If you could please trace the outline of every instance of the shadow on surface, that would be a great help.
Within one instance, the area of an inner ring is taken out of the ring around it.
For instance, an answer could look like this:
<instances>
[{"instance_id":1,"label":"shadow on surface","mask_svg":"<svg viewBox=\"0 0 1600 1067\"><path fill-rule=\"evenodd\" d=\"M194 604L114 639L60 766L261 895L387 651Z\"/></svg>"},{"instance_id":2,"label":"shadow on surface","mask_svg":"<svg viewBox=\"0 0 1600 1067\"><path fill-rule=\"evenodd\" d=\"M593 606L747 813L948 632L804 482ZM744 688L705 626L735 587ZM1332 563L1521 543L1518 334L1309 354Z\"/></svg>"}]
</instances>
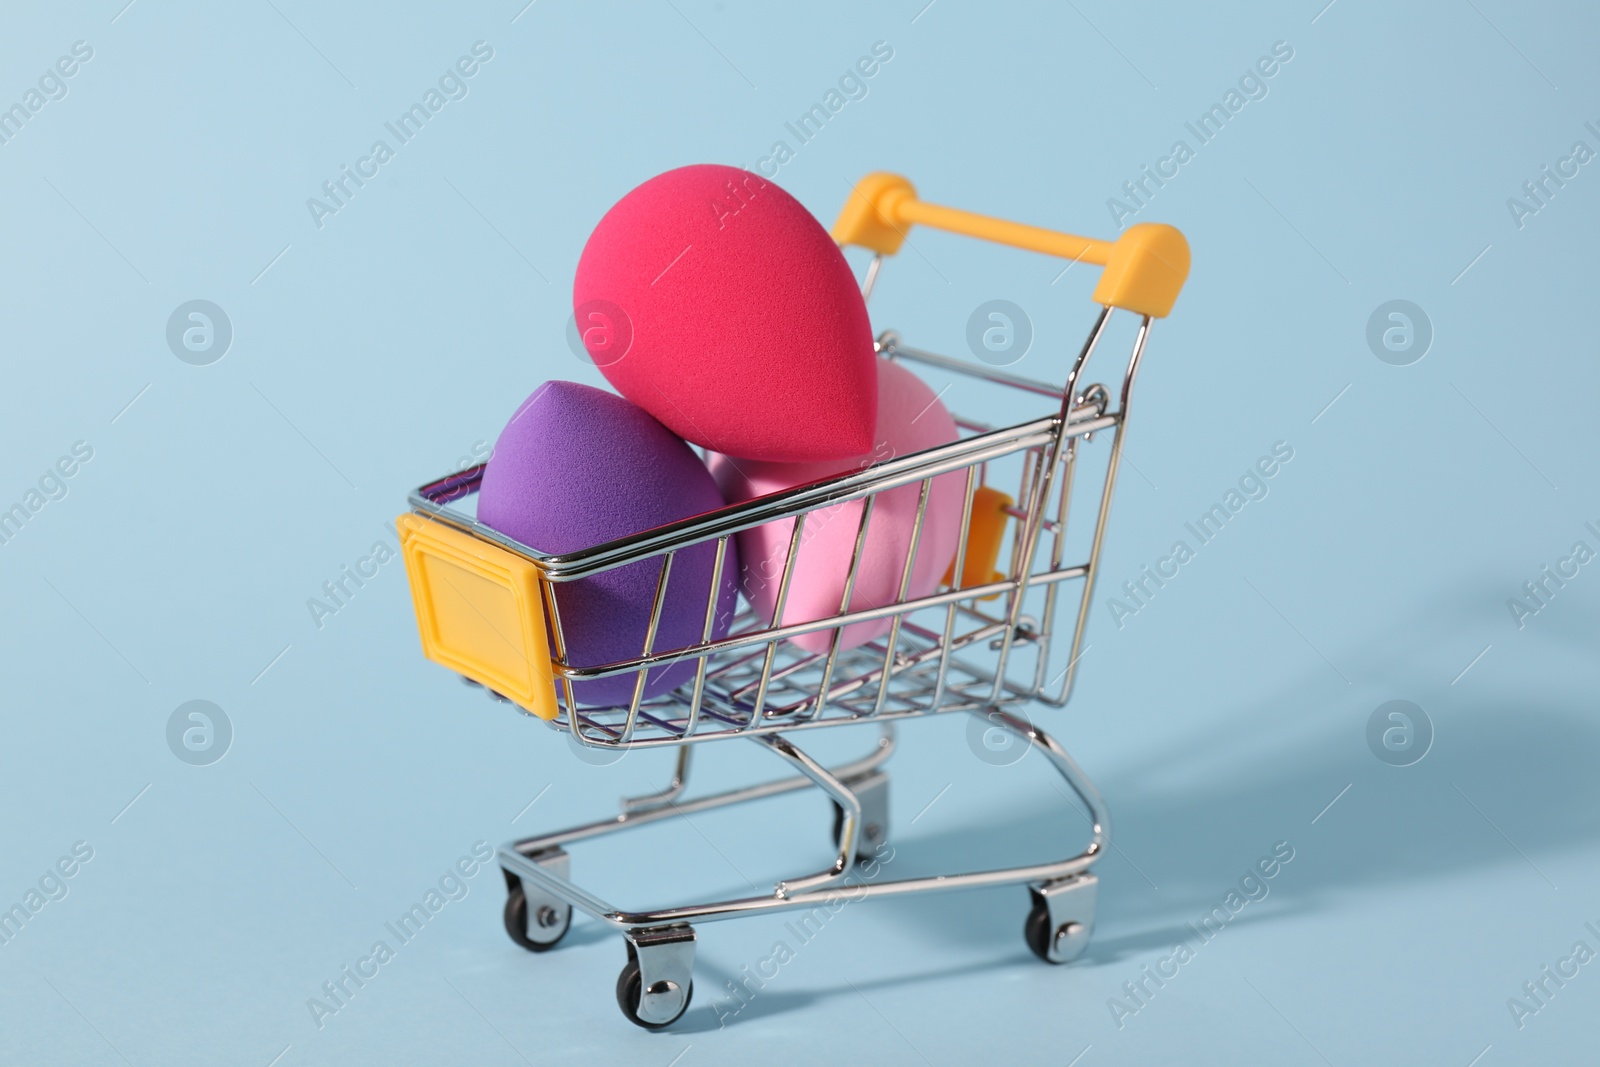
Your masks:
<instances>
[{"instance_id":1,"label":"shadow on surface","mask_svg":"<svg viewBox=\"0 0 1600 1067\"><path fill-rule=\"evenodd\" d=\"M1115 846L1096 869L1101 876L1095 940L1074 967L1097 967L1171 946L1225 897L1277 842L1288 842L1295 854L1267 884L1268 896L1247 906L1229 926L1264 923L1289 915L1337 907L1349 895L1496 866L1523 866L1530 893L1555 892L1544 857L1600 838L1600 729L1579 711L1529 699L1512 707L1485 701L1434 713L1435 740L1425 759L1404 768L1381 763L1365 745L1366 707L1324 714L1295 709L1293 730L1259 727L1286 721L1277 707L1256 708L1202 738L1173 742L1100 782L1112 810ZM964 824L927 836L897 837L894 877L1057 860L1087 841L1087 822L1037 756L1029 755L1000 813L966 812ZM1030 957L1020 938L1028 895L1015 886L910 896L873 909L880 921L940 932L940 938L993 946L994 959L949 970L883 977L870 984L883 989L1008 968ZM832 989L764 992L727 1025L808 1005L868 985L844 983ZM717 1028L717 1015L699 1004L690 1028ZM729 975L707 975L718 990Z\"/></svg>"},{"instance_id":2,"label":"shadow on surface","mask_svg":"<svg viewBox=\"0 0 1600 1067\"><path fill-rule=\"evenodd\" d=\"M1479 703L1458 711L1434 712L1434 746L1420 762L1403 768L1382 763L1365 746L1366 706L1271 745L1219 731L1211 740L1160 753L1101 780L1112 814L1114 846L1097 869L1102 877L1099 911L1102 931L1200 917L1279 841L1287 841L1296 855L1269 884L1271 908L1324 906L1342 894L1511 862L1525 865L1531 884L1550 888L1537 858L1600 838L1600 728L1576 710L1547 707L1533 697L1516 708ZM1086 839L1086 820L1070 809L1063 785L1037 787L1038 775L1030 776L1028 805L1014 804L1005 817L961 826L938 834L895 843L908 868L955 855L972 867L1052 859ZM909 899L898 911L919 923L965 910L952 896ZM987 923L975 926L968 918L959 928L987 937Z\"/></svg>"},{"instance_id":3,"label":"shadow on surface","mask_svg":"<svg viewBox=\"0 0 1600 1067\"><path fill-rule=\"evenodd\" d=\"M897 975L876 979L867 979L824 989L799 990L770 987L761 989L741 1005L735 995L727 991L726 982L737 982L740 976L707 961L697 961L696 995L686 1015L670 1029L677 1034L702 1033L800 1009L837 996L865 995L879 989L898 988L926 981L982 975L1012 967L1017 961L1016 956L998 958L937 972L906 976ZM699 989L703 982L706 990L703 1001Z\"/></svg>"}]
</instances>

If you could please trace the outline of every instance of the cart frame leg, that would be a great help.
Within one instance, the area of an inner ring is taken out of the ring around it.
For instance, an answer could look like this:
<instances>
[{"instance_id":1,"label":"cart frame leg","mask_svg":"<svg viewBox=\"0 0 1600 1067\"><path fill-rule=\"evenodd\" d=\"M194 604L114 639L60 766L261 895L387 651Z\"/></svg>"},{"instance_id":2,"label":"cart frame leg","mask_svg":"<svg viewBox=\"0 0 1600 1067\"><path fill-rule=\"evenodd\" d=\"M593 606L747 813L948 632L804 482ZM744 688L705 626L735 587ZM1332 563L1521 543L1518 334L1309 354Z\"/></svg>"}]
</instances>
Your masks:
<instances>
[{"instance_id":1,"label":"cart frame leg","mask_svg":"<svg viewBox=\"0 0 1600 1067\"><path fill-rule=\"evenodd\" d=\"M815 907L837 894L864 839L887 837L887 778L881 766L893 749L892 725L885 723L876 751L864 758L830 771L779 734L751 738L801 772L796 776L677 804L675 799L686 787L688 760L679 759L671 787L640 804L624 802L621 812L611 819L503 845L496 854L510 884L519 879L531 901L557 900L621 930L630 959L619 980L618 1000L629 1019L650 1029L669 1025L685 1013L691 996L696 933L691 923L729 918L747 913ZM564 844L664 818L788 792L814 784L837 804L841 813L838 856L824 871L779 882L769 895L637 912L619 910L569 880ZM1098 878L1089 870L1111 843L1109 817L1102 796L1056 739L1024 718L993 706L973 712L1015 734L1039 750L1084 804L1094 828L1085 850L1060 862L927 877L855 882L848 887L853 899L1000 885L1028 884L1034 905L1024 932L1032 950L1049 963L1066 963L1084 952L1093 930Z\"/></svg>"},{"instance_id":2,"label":"cart frame leg","mask_svg":"<svg viewBox=\"0 0 1600 1067\"><path fill-rule=\"evenodd\" d=\"M654 793L622 798L620 806L623 814L639 814L671 806L687 788L692 764L693 744L678 747L674 771L668 786Z\"/></svg>"},{"instance_id":3,"label":"cart frame leg","mask_svg":"<svg viewBox=\"0 0 1600 1067\"><path fill-rule=\"evenodd\" d=\"M878 847L888 840L889 826L889 775L884 771L878 770L862 777L845 780L845 784L855 795L859 801L861 809L860 835L855 855L858 862L870 857Z\"/></svg>"},{"instance_id":4,"label":"cart frame leg","mask_svg":"<svg viewBox=\"0 0 1600 1067\"><path fill-rule=\"evenodd\" d=\"M856 786L873 783L873 773L892 750L892 729L884 723L884 735L875 754L830 772L781 736L762 735L752 738L802 771L801 775L634 814L625 812L606 820L502 846L497 855L503 868L621 931L724 919L753 912L805 908L824 902L849 870L847 859L856 853L865 806ZM844 811L840 850L834 864L821 872L779 882L772 894L644 911L622 910L540 866L535 857L549 848L668 817L779 794L814 784L825 791ZM1093 881L1073 881L1095 864L1111 842L1110 818L1102 797L1059 742L1032 722L992 705L972 712L1013 732L1037 749L1063 778L1086 807L1093 826L1090 842L1081 852L1056 862L925 877L863 882L849 886L853 899L1026 883L1040 892L1046 904L1065 891L1060 882L1078 887L1076 893L1061 899L1062 925L1077 923L1084 939L1092 923ZM1060 947L1066 952L1078 940L1070 940Z\"/></svg>"},{"instance_id":5,"label":"cart frame leg","mask_svg":"<svg viewBox=\"0 0 1600 1067\"><path fill-rule=\"evenodd\" d=\"M837 854L831 866L813 874L781 881L775 886L774 897L783 899L835 885L846 876L857 854L857 844L862 825L863 802L852 789L832 773L781 735L758 735L755 740L796 767L843 810L843 820Z\"/></svg>"}]
</instances>

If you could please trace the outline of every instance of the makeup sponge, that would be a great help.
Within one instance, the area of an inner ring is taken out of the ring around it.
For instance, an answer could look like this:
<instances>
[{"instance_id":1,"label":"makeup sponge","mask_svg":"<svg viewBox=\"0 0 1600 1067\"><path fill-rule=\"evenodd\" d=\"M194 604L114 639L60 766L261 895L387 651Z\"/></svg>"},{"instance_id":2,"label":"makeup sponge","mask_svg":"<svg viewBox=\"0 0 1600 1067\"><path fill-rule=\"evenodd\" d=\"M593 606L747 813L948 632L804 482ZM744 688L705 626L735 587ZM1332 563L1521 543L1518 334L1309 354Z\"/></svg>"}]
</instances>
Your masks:
<instances>
[{"instance_id":1,"label":"makeup sponge","mask_svg":"<svg viewBox=\"0 0 1600 1067\"><path fill-rule=\"evenodd\" d=\"M684 442L631 402L587 385L554 380L538 387L517 410L500 435L483 472L477 518L488 526L547 554L567 553L722 507L724 500L706 467ZM588 668L641 655L661 565L652 558L554 587L569 663ZM654 650L667 650L699 642L702 634L716 547L714 540L679 552L674 560ZM631 703L637 675L630 674L578 683L573 687L580 703L613 706ZM725 636L737 601L737 548L731 541L724 565L713 637ZM696 662L688 660L649 672L644 696L657 696L693 678Z\"/></svg>"},{"instance_id":2,"label":"makeup sponge","mask_svg":"<svg viewBox=\"0 0 1600 1067\"><path fill-rule=\"evenodd\" d=\"M877 359L878 392L877 445L849 460L792 464L715 455L709 465L728 502L736 503L954 441L958 436L955 422L934 393L912 373L891 360ZM864 503L860 499L808 513L781 624L811 621L839 613ZM852 611L895 603L918 509L920 481L877 494L850 605ZM933 593L957 552L966 473L957 470L933 480L907 598ZM739 533L743 591L759 617L771 620L793 530L793 519L765 524ZM844 629L840 648L852 648L889 632L891 619L852 624ZM810 652L826 652L834 631L822 630L792 638L797 645Z\"/></svg>"},{"instance_id":3,"label":"makeup sponge","mask_svg":"<svg viewBox=\"0 0 1600 1067\"><path fill-rule=\"evenodd\" d=\"M616 389L688 441L735 456L790 462L848 458L870 451L877 405L873 342L867 311L847 262L822 225L791 195L755 174L725 165L694 165L665 172L632 190L607 212L588 239L576 270L573 297L579 333L592 359Z\"/></svg>"}]
</instances>

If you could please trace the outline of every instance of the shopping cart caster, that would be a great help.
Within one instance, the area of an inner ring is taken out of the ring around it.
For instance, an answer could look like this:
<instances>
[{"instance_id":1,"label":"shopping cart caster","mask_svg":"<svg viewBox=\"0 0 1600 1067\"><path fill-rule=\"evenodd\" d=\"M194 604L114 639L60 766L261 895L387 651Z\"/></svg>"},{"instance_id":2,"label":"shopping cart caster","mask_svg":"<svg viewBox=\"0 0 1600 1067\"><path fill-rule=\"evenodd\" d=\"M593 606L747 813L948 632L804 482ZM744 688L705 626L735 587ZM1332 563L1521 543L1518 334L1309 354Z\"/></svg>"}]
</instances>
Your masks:
<instances>
[{"instance_id":1,"label":"shopping cart caster","mask_svg":"<svg viewBox=\"0 0 1600 1067\"><path fill-rule=\"evenodd\" d=\"M1092 935L1098 878L1094 874L1085 872L1059 881L1032 888L1033 905L1024 926L1024 937L1029 947L1040 959L1053 964L1067 963L1077 958L1086 948Z\"/></svg>"},{"instance_id":2,"label":"shopping cart caster","mask_svg":"<svg viewBox=\"0 0 1600 1067\"><path fill-rule=\"evenodd\" d=\"M661 1029L678 1020L687 1011L693 992L692 971L696 936L691 927L681 925L628 931L625 936L629 959L619 975L616 992L619 1007L628 1020L645 1029Z\"/></svg>"},{"instance_id":3,"label":"shopping cart caster","mask_svg":"<svg viewBox=\"0 0 1600 1067\"><path fill-rule=\"evenodd\" d=\"M508 895L503 914L506 931L512 940L524 949L535 952L543 952L555 947L570 929L572 916L571 906L537 887L526 887L518 876L502 869L507 883ZM563 849L553 848L529 858L563 878L568 876L569 858Z\"/></svg>"},{"instance_id":4,"label":"shopping cart caster","mask_svg":"<svg viewBox=\"0 0 1600 1067\"><path fill-rule=\"evenodd\" d=\"M855 862L861 865L875 858L877 847L888 840L888 774L883 771L876 771L864 777L843 783L859 798L862 811L860 832L858 836ZM834 801L833 810L832 839L836 848L840 846L844 817L843 808Z\"/></svg>"}]
</instances>

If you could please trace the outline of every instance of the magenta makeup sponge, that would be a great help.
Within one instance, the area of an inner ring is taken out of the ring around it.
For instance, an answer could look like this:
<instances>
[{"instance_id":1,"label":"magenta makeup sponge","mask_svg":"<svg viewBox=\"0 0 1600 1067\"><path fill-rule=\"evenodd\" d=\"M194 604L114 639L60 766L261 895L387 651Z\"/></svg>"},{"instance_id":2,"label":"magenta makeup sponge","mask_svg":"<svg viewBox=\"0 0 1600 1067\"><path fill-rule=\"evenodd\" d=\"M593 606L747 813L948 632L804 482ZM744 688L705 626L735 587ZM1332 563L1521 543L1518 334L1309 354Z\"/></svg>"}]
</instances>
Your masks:
<instances>
[{"instance_id":1,"label":"magenta makeup sponge","mask_svg":"<svg viewBox=\"0 0 1600 1067\"><path fill-rule=\"evenodd\" d=\"M920 379L897 363L875 359L878 379L877 445L848 460L792 464L715 455L709 467L731 504L955 441L958 435L953 419L935 395ZM808 513L781 624L812 621L839 613L864 503L858 500ZM921 482L915 482L877 495L850 608L860 610L896 602L918 507ZM934 478L907 598L926 596L935 590L957 553L966 474L958 471ZM739 534L743 590L760 619L771 620L795 520L765 523ZM845 627L840 647L847 650L888 633L890 618ZM810 653L827 651L833 631L821 630L792 639Z\"/></svg>"},{"instance_id":2,"label":"magenta makeup sponge","mask_svg":"<svg viewBox=\"0 0 1600 1067\"><path fill-rule=\"evenodd\" d=\"M616 389L686 440L729 455L787 462L847 458L871 451L877 406L874 346L867 311L848 263L823 227L798 201L769 181L747 171L720 165L693 165L662 173L629 192L603 217L586 243L576 271L573 298L579 333L593 360Z\"/></svg>"},{"instance_id":3,"label":"magenta makeup sponge","mask_svg":"<svg viewBox=\"0 0 1600 1067\"><path fill-rule=\"evenodd\" d=\"M546 554L566 553L723 507L724 501L707 468L684 442L631 402L587 385L552 380L537 388L517 410L499 436L483 474L477 513L481 522ZM652 558L554 587L570 664L589 668L641 655L659 572L659 561ZM679 552L675 558L654 649L665 650L696 643L701 639L715 556L714 540ZM612 706L630 703L637 675L631 674L574 684L579 702ZM738 566L736 547L731 541L724 565L713 637L725 636L736 604ZM649 672L644 696L657 696L693 678L696 661L688 660Z\"/></svg>"}]
</instances>

